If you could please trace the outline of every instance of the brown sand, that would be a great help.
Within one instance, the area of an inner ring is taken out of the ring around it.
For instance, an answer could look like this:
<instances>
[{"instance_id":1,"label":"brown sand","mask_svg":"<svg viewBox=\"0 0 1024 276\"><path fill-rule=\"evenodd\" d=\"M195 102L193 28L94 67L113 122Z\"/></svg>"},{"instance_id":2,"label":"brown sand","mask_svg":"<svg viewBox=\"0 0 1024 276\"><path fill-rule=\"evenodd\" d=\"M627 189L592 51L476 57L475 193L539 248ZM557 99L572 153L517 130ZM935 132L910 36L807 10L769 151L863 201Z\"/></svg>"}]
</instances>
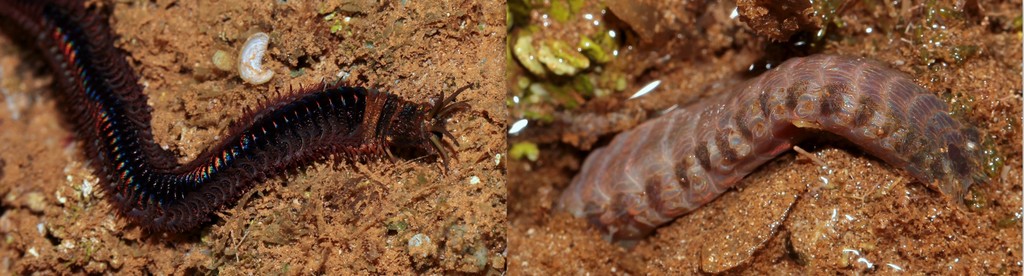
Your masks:
<instances>
[{"instance_id":1,"label":"brown sand","mask_svg":"<svg viewBox=\"0 0 1024 276\"><path fill-rule=\"evenodd\" d=\"M0 178L0 234L0 273L217 273L236 274L383 273L396 274L457 272L500 273L508 266L512 274L643 274L685 274L723 271L737 273L832 271L848 273L909 271L913 272L1021 274L1021 42L1020 1L968 4L965 18L943 23L947 30L913 32L923 22L920 1L890 5L861 1L842 14L821 46L795 50L869 56L910 74L933 92L967 95L949 98L959 116L984 129L1005 161L996 170L993 183L975 188L967 205L951 205L901 171L867 155L841 140L828 137L802 144L812 155L785 154L757 171L721 198L665 227L630 250L604 241L585 221L551 211L553 201L576 172L588 146L642 121L648 112L686 104L717 91L713 89L757 73L746 71L750 64L777 63L794 48L773 44L730 15L731 5L701 3L664 11L682 16L648 26L665 44L638 43L636 51L622 58L632 92L653 78L665 81L658 93L630 102L621 94L588 102L578 110L558 113L567 125L537 126L512 141L541 141L541 159L535 162L505 160L505 107L503 97L505 21L501 4L403 1L384 4L370 1L314 3L275 2L255 4L232 0L216 3L156 2L113 2L113 25L146 87L154 113L155 139L188 161L213 144L243 109L275 89L312 84L348 73L350 83L378 87L416 101L473 82L481 87L462 98L472 100L473 110L455 116L450 126L462 145L448 175L432 160L351 164L340 160L318 163L263 183L209 226L193 233L170 235L148 233L114 216L99 191L86 192L96 179L50 94L52 81L35 52L16 46L11 37L0 36ZM277 74L266 86L244 85L233 73L218 71L209 60L216 50L236 51L246 36L257 31L269 32L272 42L264 63ZM510 221L506 223L505 166L509 162ZM414 248L406 244L425 235L432 241ZM347 15L352 19L331 35L331 27ZM600 122L608 114L624 114L619 122ZM670 22L703 24L699 27L661 26ZM661 37L665 30L681 30L683 36ZM675 57L667 62L657 61L667 53ZM827 169L816 165L812 158L826 162ZM973 45L953 51L951 45Z\"/></svg>"},{"instance_id":2,"label":"brown sand","mask_svg":"<svg viewBox=\"0 0 1024 276\"><path fill-rule=\"evenodd\" d=\"M154 111L153 127L157 142L178 153L182 162L193 159L220 138L243 109L275 91L336 79L348 72L348 84L374 86L417 102L471 83L479 86L460 97L470 101L472 108L453 117L449 126L461 145L447 175L434 158L354 164L340 160L316 163L260 184L233 207L220 214L213 224L191 233L171 235L149 233L114 216L111 207L95 189L96 178L51 95L51 78L39 56L7 36L0 36L0 104L0 166L0 214L0 274L39 272L72 273L184 274L189 273L260 274L300 274L504 272L506 255L505 114L503 87L504 6L497 2L365 1L289 2L226 1L119 1L101 5L113 5L112 25L141 79ZM258 31L268 32L272 41L263 65L276 73L268 84L253 86L242 83L236 73L217 70L210 60L216 50L224 50L234 55L247 36ZM408 241L419 233L430 238L430 242L409 248ZM335 35L330 32L333 25L341 25Z\"/></svg>"},{"instance_id":3,"label":"brown sand","mask_svg":"<svg viewBox=\"0 0 1024 276\"><path fill-rule=\"evenodd\" d=\"M1021 1L968 3L961 18L933 21L942 28L920 28L926 21L926 5L918 0L891 6L884 2L858 1L830 25L830 34L815 47L793 47L791 43L772 44L735 19L726 16L734 7L719 3L707 4L708 15L714 19L703 36L679 38L714 50L671 46L686 44L675 40L663 41L667 47L635 46L639 49L653 49L617 59L637 68L627 92L589 101L575 111L559 111L555 125L534 125L509 142L528 141L540 142L540 158L536 162L512 161L509 167L510 206L509 271L513 274L653 274L684 275L707 272L763 274L906 272L936 274L1020 274L1022 265L1021 198L1021 43L1020 14ZM949 203L901 170L868 155L843 140L827 137L801 144L811 156L786 153L762 167L714 202L669 224L630 249L607 242L583 220L552 211L553 202L578 170L588 148L586 142L600 142L623 129L621 115L651 112L686 104L738 80L758 74L766 63L778 64L782 55L814 52L869 56L910 74L922 85L951 102L955 115L981 128L1005 161L994 168L992 183L975 187L966 205ZM653 79L664 80L658 91L633 102L624 100L634 91ZM676 58L663 63L645 62L647 56L669 55ZM816 165L812 158L827 163L827 168ZM746 72L752 63L755 72Z\"/></svg>"}]
</instances>

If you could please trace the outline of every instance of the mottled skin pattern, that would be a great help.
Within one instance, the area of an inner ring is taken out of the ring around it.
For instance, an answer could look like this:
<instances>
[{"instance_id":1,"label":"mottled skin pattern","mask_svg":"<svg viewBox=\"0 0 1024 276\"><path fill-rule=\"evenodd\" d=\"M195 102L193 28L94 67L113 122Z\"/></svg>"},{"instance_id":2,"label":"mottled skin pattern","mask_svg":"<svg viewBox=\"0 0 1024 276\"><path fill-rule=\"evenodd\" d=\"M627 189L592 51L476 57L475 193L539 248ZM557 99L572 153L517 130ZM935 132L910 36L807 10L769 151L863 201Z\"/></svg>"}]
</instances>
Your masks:
<instances>
[{"instance_id":1,"label":"mottled skin pattern","mask_svg":"<svg viewBox=\"0 0 1024 276\"><path fill-rule=\"evenodd\" d=\"M846 138L867 152L908 173L954 200L961 201L965 190L971 185L988 181L982 165L983 158L979 132L956 121L948 115L945 103L902 73L879 63L862 58L827 55L791 59L778 67L729 91L689 107L673 111L616 136L610 144L590 154L579 173L561 196L558 208L587 219L614 239L624 240L644 238L656 228L713 200L754 170L812 134L824 131Z\"/></svg>"}]
</instances>

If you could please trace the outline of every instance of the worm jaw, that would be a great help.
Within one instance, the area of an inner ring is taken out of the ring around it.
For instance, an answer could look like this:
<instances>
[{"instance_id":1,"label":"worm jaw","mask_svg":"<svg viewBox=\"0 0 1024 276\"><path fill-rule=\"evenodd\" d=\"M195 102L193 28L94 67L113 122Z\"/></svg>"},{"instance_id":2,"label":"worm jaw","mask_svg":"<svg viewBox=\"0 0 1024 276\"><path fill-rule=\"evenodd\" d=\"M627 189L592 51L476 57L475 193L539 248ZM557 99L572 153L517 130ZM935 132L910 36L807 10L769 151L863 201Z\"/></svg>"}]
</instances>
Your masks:
<instances>
[{"instance_id":1,"label":"worm jaw","mask_svg":"<svg viewBox=\"0 0 1024 276\"><path fill-rule=\"evenodd\" d=\"M450 158L443 139L447 137L455 147L459 147L459 143L452 133L447 128L447 121L455 112L470 108L468 101L457 101L457 96L471 87L468 85L459 89L446 98L443 91L434 99L432 104L427 108L424 124L429 143L428 151L441 157L445 170L449 168Z\"/></svg>"}]
</instances>

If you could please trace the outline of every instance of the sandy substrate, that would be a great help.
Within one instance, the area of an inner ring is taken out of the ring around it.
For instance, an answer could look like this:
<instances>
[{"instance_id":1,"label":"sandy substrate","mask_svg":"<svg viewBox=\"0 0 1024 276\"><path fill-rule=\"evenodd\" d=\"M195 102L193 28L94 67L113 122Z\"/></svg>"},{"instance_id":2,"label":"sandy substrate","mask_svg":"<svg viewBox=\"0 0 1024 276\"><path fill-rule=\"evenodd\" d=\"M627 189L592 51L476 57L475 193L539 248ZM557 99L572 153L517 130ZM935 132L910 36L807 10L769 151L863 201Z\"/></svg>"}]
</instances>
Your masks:
<instances>
[{"instance_id":1,"label":"sandy substrate","mask_svg":"<svg viewBox=\"0 0 1024 276\"><path fill-rule=\"evenodd\" d=\"M790 41L773 43L730 14L735 5L718 3L687 4L695 9L677 11L667 7L685 7L668 3L656 17L620 19L626 23L653 19L652 25L640 25L633 47L604 68L626 68L631 83L625 92L591 100L574 110L555 109L553 124L532 124L518 136L510 137L509 144L526 141L540 144L538 161L514 160L509 166L510 272L517 275L572 274L655 274L682 275L713 272L749 274L819 272L859 273L1020 274L1022 265L1021 198L1021 54L1020 1L1002 2L985 1L959 8L957 16L938 19L921 0L888 5L883 2L858 1L841 12L823 40L815 42L811 33ZM654 235L629 248L607 242L587 222L553 210L555 200L576 173L588 151L660 111L700 100L739 80L749 78L792 55L827 53L870 57L911 75L915 81L949 102L954 116L980 128L1003 160L988 167L994 172L991 183L974 187L966 204L949 203L905 172L867 154L840 138L825 136L799 145L811 154L785 153L759 169L717 200L659 229ZM635 100L627 100L631 93L654 79L663 81L657 91ZM534 36L571 37L575 29L554 24ZM663 5L655 1L611 1L631 5ZM699 25L658 25L678 21ZM658 44L644 41L644 35L657 38ZM666 30L678 36L661 37ZM534 12L534 19L541 18L542 12ZM827 166L816 165L814 158Z\"/></svg>"},{"instance_id":2,"label":"sandy substrate","mask_svg":"<svg viewBox=\"0 0 1024 276\"><path fill-rule=\"evenodd\" d=\"M116 45L127 51L153 108L155 139L187 162L215 143L244 110L276 92L342 78L351 85L373 86L418 103L469 84L477 86L459 98L470 101L471 109L453 116L449 126L461 145L447 174L435 158L355 164L339 159L312 164L257 185L236 205L217 215L212 224L193 232L176 235L147 232L115 216L95 184L97 180L53 97L51 77L39 55L8 35L0 36L0 169L0 236L0 274L37 272L161 274L208 273L243 274L349 274L353 272L397 274L454 272L499 273L505 270L506 243L505 132L504 82L504 6L497 2L455 1L354 1L303 2L299 1L229 1L125 1L99 3L112 8L112 28L121 38ZM218 70L210 60L217 49L235 55L247 36L261 30L272 37L264 66L276 73L267 85L244 84L235 73Z\"/></svg>"}]
</instances>

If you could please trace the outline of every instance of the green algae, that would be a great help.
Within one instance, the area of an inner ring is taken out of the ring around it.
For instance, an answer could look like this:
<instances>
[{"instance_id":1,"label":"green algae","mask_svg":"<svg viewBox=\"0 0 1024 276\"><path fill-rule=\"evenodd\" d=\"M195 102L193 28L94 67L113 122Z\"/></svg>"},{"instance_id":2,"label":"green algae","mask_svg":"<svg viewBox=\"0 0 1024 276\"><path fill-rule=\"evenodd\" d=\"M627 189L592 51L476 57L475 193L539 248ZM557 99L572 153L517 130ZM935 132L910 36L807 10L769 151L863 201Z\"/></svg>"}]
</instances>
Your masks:
<instances>
[{"instance_id":1,"label":"green algae","mask_svg":"<svg viewBox=\"0 0 1024 276\"><path fill-rule=\"evenodd\" d=\"M506 58L508 62L508 89L506 103L515 119L526 119L544 124L554 121L556 112L579 108L589 100L611 95L616 92L625 90L629 83L628 75L620 70L629 67L616 63L622 37L615 37L623 31L615 28L615 23L605 21L606 7L600 2L577 0L512 0L507 2L507 13L509 24ZM577 28L577 26L596 26L585 28Z\"/></svg>"},{"instance_id":2,"label":"green algae","mask_svg":"<svg viewBox=\"0 0 1024 276\"><path fill-rule=\"evenodd\" d=\"M566 42L559 40L549 40L542 42L537 52L537 59L547 67L549 71L557 75L566 76L572 76L583 70L587 69L590 65L590 60L574 48L570 46Z\"/></svg>"},{"instance_id":3,"label":"green algae","mask_svg":"<svg viewBox=\"0 0 1024 276\"><path fill-rule=\"evenodd\" d=\"M1017 212L1010 215L1005 218L999 220L996 224L997 227L1002 228L1008 228L1018 224L1021 220L1021 213Z\"/></svg>"},{"instance_id":4,"label":"green algae","mask_svg":"<svg viewBox=\"0 0 1024 276\"><path fill-rule=\"evenodd\" d=\"M572 87L576 90L583 94L581 95L592 97L595 95L595 84L588 75L584 74L580 74L573 78Z\"/></svg>"},{"instance_id":5,"label":"green algae","mask_svg":"<svg viewBox=\"0 0 1024 276\"><path fill-rule=\"evenodd\" d=\"M960 41L960 34L952 31L966 24L966 17L963 11L956 10L947 3L932 0L923 4L923 13L921 19L909 21L909 26L912 31L911 40L914 44L918 45L919 57L924 64L932 65L943 61L961 64L980 53L978 46Z\"/></svg>"},{"instance_id":6,"label":"green algae","mask_svg":"<svg viewBox=\"0 0 1024 276\"><path fill-rule=\"evenodd\" d=\"M543 65L536 56L536 51L533 45L533 37L527 34L522 34L516 38L516 41L512 49L514 55L523 67L533 74L539 76L543 76L547 73Z\"/></svg>"},{"instance_id":7,"label":"green algae","mask_svg":"<svg viewBox=\"0 0 1024 276\"><path fill-rule=\"evenodd\" d=\"M522 114L523 117L528 119L542 122L549 123L554 121L554 117L551 113L547 112L530 110L525 110Z\"/></svg>"},{"instance_id":8,"label":"green algae","mask_svg":"<svg viewBox=\"0 0 1024 276\"><path fill-rule=\"evenodd\" d=\"M571 17L579 13L584 4L583 0L555 0L550 2L550 6L548 10L550 17L560 22L565 22L570 21Z\"/></svg>"},{"instance_id":9,"label":"green algae","mask_svg":"<svg viewBox=\"0 0 1024 276\"><path fill-rule=\"evenodd\" d=\"M985 193L978 189L976 185L968 189L968 196L965 197L964 201L970 211L980 211L988 207L989 203L988 197Z\"/></svg>"},{"instance_id":10,"label":"green algae","mask_svg":"<svg viewBox=\"0 0 1024 276\"><path fill-rule=\"evenodd\" d=\"M550 17L560 22L567 22L572 14L570 6L567 1L552 1L549 10L548 10Z\"/></svg>"},{"instance_id":11,"label":"green algae","mask_svg":"<svg viewBox=\"0 0 1024 276\"><path fill-rule=\"evenodd\" d=\"M531 161L535 161L538 160L540 151L538 146L534 143L530 142L519 142L514 144L509 151L509 153L514 159L521 160L524 158Z\"/></svg>"},{"instance_id":12,"label":"green algae","mask_svg":"<svg viewBox=\"0 0 1024 276\"><path fill-rule=\"evenodd\" d=\"M530 18L530 13L533 9L532 1L526 0L511 0L506 2L507 12L507 20L509 24L507 25L510 29L514 28L528 25Z\"/></svg>"},{"instance_id":13,"label":"green algae","mask_svg":"<svg viewBox=\"0 0 1024 276\"><path fill-rule=\"evenodd\" d=\"M963 117L973 112L973 107L975 104L975 99L972 95L965 93L957 93L947 92L943 93L943 97L951 110L947 113L953 117Z\"/></svg>"},{"instance_id":14,"label":"green algae","mask_svg":"<svg viewBox=\"0 0 1024 276\"><path fill-rule=\"evenodd\" d=\"M828 30L828 24L835 24L839 29L846 25L840 19L837 15L842 7L845 1L839 0L811 0L811 5L813 12L813 16L819 19L821 28L816 32L815 39L819 41L824 37Z\"/></svg>"},{"instance_id":15,"label":"green algae","mask_svg":"<svg viewBox=\"0 0 1024 276\"><path fill-rule=\"evenodd\" d=\"M1001 156L997 150L997 146L995 142L997 138L992 135L985 139L982 146L983 164L985 168L986 176L993 177L997 176L1002 169L1005 163L1005 159Z\"/></svg>"},{"instance_id":16,"label":"green algae","mask_svg":"<svg viewBox=\"0 0 1024 276\"><path fill-rule=\"evenodd\" d=\"M590 59L598 63L606 63L611 61L612 57L601 47L597 43L590 39L585 36L581 36L580 40L577 47L582 49L582 53Z\"/></svg>"},{"instance_id":17,"label":"green algae","mask_svg":"<svg viewBox=\"0 0 1024 276\"><path fill-rule=\"evenodd\" d=\"M349 27L351 22L351 17L341 15L338 11L333 11L323 16L322 19L330 25L329 29L330 33L338 36L343 37L351 36L352 34L351 28Z\"/></svg>"},{"instance_id":18,"label":"green algae","mask_svg":"<svg viewBox=\"0 0 1024 276\"><path fill-rule=\"evenodd\" d=\"M399 234L405 231L409 227L409 223L405 220L397 217L390 217L386 222L386 229L390 231L395 231L399 233Z\"/></svg>"}]
</instances>

